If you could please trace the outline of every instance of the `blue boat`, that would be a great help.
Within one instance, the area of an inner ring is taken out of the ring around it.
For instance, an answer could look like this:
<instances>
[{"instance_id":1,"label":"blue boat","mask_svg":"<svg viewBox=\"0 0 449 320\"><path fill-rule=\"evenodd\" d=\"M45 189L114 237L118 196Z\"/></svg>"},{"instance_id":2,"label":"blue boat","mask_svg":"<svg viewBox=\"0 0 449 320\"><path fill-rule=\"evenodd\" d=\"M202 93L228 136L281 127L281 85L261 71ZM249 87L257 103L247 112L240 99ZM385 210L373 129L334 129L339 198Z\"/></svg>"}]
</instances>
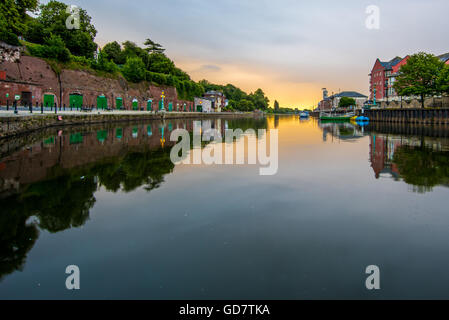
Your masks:
<instances>
[{"instance_id":1,"label":"blue boat","mask_svg":"<svg viewBox=\"0 0 449 320\"><path fill-rule=\"evenodd\" d=\"M309 116L309 112L306 111L302 111L300 114L300 118L308 118Z\"/></svg>"}]
</instances>

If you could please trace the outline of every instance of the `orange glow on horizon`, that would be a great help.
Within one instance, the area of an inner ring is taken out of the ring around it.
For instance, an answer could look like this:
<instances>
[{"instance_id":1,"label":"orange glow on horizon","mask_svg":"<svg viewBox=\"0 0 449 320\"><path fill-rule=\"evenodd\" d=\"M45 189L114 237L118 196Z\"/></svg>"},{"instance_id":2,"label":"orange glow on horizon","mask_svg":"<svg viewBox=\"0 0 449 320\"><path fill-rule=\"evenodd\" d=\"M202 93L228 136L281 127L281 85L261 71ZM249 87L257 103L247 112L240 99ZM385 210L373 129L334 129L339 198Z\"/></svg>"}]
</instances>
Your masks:
<instances>
[{"instance_id":1,"label":"orange glow on horizon","mask_svg":"<svg viewBox=\"0 0 449 320\"><path fill-rule=\"evenodd\" d=\"M270 99L270 106L272 108L276 99L282 108L313 109L321 99L322 92L321 90L322 86L318 84L305 82L297 83L285 80L279 79L279 75L269 71L263 71L246 66L228 65L220 65L219 70L212 70L202 69L204 63L198 62L184 61L181 59L177 59L179 67L184 70L191 76L194 81L198 81L205 79L212 83L221 85L232 84L241 89L249 94L260 88L264 91L266 96Z\"/></svg>"}]
</instances>

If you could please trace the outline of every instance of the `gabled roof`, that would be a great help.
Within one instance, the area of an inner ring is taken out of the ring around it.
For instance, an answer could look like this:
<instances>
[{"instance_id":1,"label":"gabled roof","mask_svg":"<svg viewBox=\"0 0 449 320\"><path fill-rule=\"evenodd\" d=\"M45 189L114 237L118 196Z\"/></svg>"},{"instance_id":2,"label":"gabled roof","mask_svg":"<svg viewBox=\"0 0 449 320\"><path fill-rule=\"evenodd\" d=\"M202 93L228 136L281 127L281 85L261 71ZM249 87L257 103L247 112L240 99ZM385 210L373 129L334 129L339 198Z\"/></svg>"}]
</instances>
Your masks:
<instances>
[{"instance_id":1,"label":"gabled roof","mask_svg":"<svg viewBox=\"0 0 449 320\"><path fill-rule=\"evenodd\" d=\"M390 69L394 66L396 65L403 60L401 57L396 57L391 60L387 62L384 62L380 61L381 65L386 69Z\"/></svg>"},{"instance_id":2,"label":"gabled roof","mask_svg":"<svg viewBox=\"0 0 449 320\"><path fill-rule=\"evenodd\" d=\"M443 54L439 56L436 57L439 58L441 61L446 62L449 60L449 53L444 53L446 54Z\"/></svg>"},{"instance_id":3,"label":"gabled roof","mask_svg":"<svg viewBox=\"0 0 449 320\"><path fill-rule=\"evenodd\" d=\"M338 94L336 94L330 97L331 98L345 97L354 98L366 98L368 97L364 95L354 91L345 91Z\"/></svg>"},{"instance_id":4,"label":"gabled roof","mask_svg":"<svg viewBox=\"0 0 449 320\"><path fill-rule=\"evenodd\" d=\"M210 91L209 91L204 94L207 95L214 95L223 96L223 93L218 91L212 91L214 90Z\"/></svg>"}]
</instances>

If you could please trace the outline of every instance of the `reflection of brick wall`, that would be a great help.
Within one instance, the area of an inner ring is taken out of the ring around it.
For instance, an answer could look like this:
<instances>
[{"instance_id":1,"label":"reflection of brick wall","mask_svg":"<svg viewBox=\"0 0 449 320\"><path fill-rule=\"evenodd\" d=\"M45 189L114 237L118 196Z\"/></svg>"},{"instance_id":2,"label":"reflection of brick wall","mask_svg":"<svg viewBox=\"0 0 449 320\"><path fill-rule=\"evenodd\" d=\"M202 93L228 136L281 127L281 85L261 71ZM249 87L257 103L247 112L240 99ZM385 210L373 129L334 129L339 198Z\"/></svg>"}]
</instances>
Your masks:
<instances>
[{"instance_id":1,"label":"reflection of brick wall","mask_svg":"<svg viewBox=\"0 0 449 320\"><path fill-rule=\"evenodd\" d=\"M44 93L53 93L56 97L55 101L60 105L60 98L62 95L62 104L68 107L70 103L69 98L70 94L77 93L82 94L84 99L83 104L89 106L96 105L98 95L105 95L108 101L108 107L115 107L117 97L121 97L126 108L131 109L133 99L138 99L139 106L146 109L148 99L153 99L152 109L157 110L163 90L165 95L165 107L168 111L168 103L173 103L173 109L176 110L178 103L180 110L186 102L188 112L193 110L193 102L180 100L178 98L176 88L172 87L161 87L150 85L147 83L131 84L121 77L117 79L99 77L85 71L67 70L62 70L59 79L48 64L43 60L35 57L23 56L18 64L5 61L0 63L0 70L6 71L6 81L0 81L0 105L6 105L6 93L10 94L10 105L15 94L20 94L24 91L34 93L33 105L42 102Z\"/></svg>"},{"instance_id":2,"label":"reflection of brick wall","mask_svg":"<svg viewBox=\"0 0 449 320\"><path fill-rule=\"evenodd\" d=\"M63 169L69 169L100 161L104 159L123 156L132 151L140 152L161 147L161 127L164 128L165 147L170 148L174 143L170 141L170 129L184 128L192 132L192 121L175 120L164 123L155 121L147 124L126 125L122 127L118 125L112 129L107 129L107 138L103 141L98 140L97 131L90 132L83 136L83 142L79 144L70 144L70 135L54 136L48 137L47 145L43 141L32 145L5 158L0 161L0 181L15 181L22 185L44 180L51 172L59 167ZM123 128L123 135L120 140L116 134L116 128ZM137 138L133 136L133 128L138 128ZM148 126L151 126L152 135L148 137Z\"/></svg>"},{"instance_id":3,"label":"reflection of brick wall","mask_svg":"<svg viewBox=\"0 0 449 320\"><path fill-rule=\"evenodd\" d=\"M389 141L382 136L374 135L370 135L370 159L371 165L374 171L376 179L380 178L381 173L387 172L394 175L399 176L400 174L399 170L396 165L393 161L394 154L398 148L403 144L397 141Z\"/></svg>"}]
</instances>

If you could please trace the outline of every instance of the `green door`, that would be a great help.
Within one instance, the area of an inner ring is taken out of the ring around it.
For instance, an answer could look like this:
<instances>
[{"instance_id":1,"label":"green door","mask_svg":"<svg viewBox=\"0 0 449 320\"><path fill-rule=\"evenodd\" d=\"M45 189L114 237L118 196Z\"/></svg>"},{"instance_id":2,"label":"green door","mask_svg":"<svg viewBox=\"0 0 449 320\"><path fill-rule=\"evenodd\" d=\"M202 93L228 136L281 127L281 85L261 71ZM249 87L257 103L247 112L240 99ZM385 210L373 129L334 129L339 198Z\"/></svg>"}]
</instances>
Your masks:
<instances>
[{"instance_id":1,"label":"green door","mask_svg":"<svg viewBox=\"0 0 449 320\"><path fill-rule=\"evenodd\" d=\"M203 106L199 105L197 107L197 112L202 112L202 107Z\"/></svg>"},{"instance_id":2,"label":"green door","mask_svg":"<svg viewBox=\"0 0 449 320\"><path fill-rule=\"evenodd\" d=\"M71 94L69 97L69 101L71 109L72 108L79 109L82 107L83 103L83 96L78 94Z\"/></svg>"},{"instance_id":3,"label":"green door","mask_svg":"<svg viewBox=\"0 0 449 320\"><path fill-rule=\"evenodd\" d=\"M186 106L186 104L184 104L184 112L186 112L187 111Z\"/></svg>"},{"instance_id":4,"label":"green door","mask_svg":"<svg viewBox=\"0 0 449 320\"><path fill-rule=\"evenodd\" d=\"M54 101L55 99L54 95L49 94L45 94L44 97L43 102L45 107L53 107L54 105Z\"/></svg>"},{"instance_id":5,"label":"green door","mask_svg":"<svg viewBox=\"0 0 449 320\"><path fill-rule=\"evenodd\" d=\"M108 132L105 130L99 130L101 131L97 131L97 138L102 144L107 138Z\"/></svg>"},{"instance_id":6,"label":"green door","mask_svg":"<svg viewBox=\"0 0 449 320\"><path fill-rule=\"evenodd\" d=\"M99 96L97 99L97 108L100 109L107 109L108 105L107 107L107 98L104 96Z\"/></svg>"},{"instance_id":7,"label":"green door","mask_svg":"<svg viewBox=\"0 0 449 320\"><path fill-rule=\"evenodd\" d=\"M116 131L116 138L120 140L121 138L122 140L123 134L123 129L121 128L117 128Z\"/></svg>"},{"instance_id":8,"label":"green door","mask_svg":"<svg viewBox=\"0 0 449 320\"><path fill-rule=\"evenodd\" d=\"M118 110L122 109L123 105L123 99L119 97L117 98L116 99L116 109L120 109Z\"/></svg>"},{"instance_id":9,"label":"green door","mask_svg":"<svg viewBox=\"0 0 449 320\"><path fill-rule=\"evenodd\" d=\"M163 102L161 99L159 102L159 110L163 110L164 108Z\"/></svg>"},{"instance_id":10,"label":"green door","mask_svg":"<svg viewBox=\"0 0 449 320\"><path fill-rule=\"evenodd\" d=\"M147 111L152 111L152 100L148 100L147 105Z\"/></svg>"},{"instance_id":11,"label":"green door","mask_svg":"<svg viewBox=\"0 0 449 320\"><path fill-rule=\"evenodd\" d=\"M81 133L74 133L76 134L71 134L70 137L70 142L71 146L73 144L82 144L83 142L83 137Z\"/></svg>"},{"instance_id":12,"label":"green door","mask_svg":"<svg viewBox=\"0 0 449 320\"><path fill-rule=\"evenodd\" d=\"M169 112L172 112L173 110L173 104L171 101L169 104Z\"/></svg>"},{"instance_id":13,"label":"green door","mask_svg":"<svg viewBox=\"0 0 449 320\"><path fill-rule=\"evenodd\" d=\"M54 145L55 143L55 137L51 137L44 140L44 145Z\"/></svg>"},{"instance_id":14,"label":"green door","mask_svg":"<svg viewBox=\"0 0 449 320\"><path fill-rule=\"evenodd\" d=\"M138 110L138 102L135 98L132 103L132 106L133 110Z\"/></svg>"}]
</instances>

